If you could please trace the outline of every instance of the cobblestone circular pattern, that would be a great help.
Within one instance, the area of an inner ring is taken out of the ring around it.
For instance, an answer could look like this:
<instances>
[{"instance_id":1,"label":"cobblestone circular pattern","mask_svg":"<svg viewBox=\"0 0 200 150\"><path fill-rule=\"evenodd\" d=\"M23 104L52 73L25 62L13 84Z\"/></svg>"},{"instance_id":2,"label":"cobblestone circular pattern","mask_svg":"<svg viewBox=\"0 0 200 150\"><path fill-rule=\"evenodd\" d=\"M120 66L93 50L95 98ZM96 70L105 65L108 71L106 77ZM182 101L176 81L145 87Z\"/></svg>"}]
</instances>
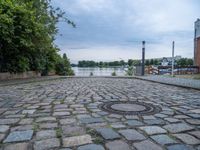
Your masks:
<instances>
[{"instance_id":1,"label":"cobblestone circular pattern","mask_svg":"<svg viewBox=\"0 0 200 150\"><path fill-rule=\"evenodd\" d=\"M139 102L133 101L128 101L124 102L118 101L114 101L110 102L106 102L102 104L99 105L99 108L104 111L115 114L126 115L150 115L158 113L161 111L161 108L157 106L155 106L151 104Z\"/></svg>"}]
</instances>

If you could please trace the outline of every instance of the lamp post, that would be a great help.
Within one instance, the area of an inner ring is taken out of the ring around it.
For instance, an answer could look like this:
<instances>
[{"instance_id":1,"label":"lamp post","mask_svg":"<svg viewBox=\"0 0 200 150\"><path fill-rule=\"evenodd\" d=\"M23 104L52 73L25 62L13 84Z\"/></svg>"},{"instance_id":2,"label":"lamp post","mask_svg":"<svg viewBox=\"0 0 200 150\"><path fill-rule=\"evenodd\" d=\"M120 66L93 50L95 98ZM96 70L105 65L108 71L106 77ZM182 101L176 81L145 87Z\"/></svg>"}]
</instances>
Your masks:
<instances>
[{"instance_id":1,"label":"lamp post","mask_svg":"<svg viewBox=\"0 0 200 150\"><path fill-rule=\"evenodd\" d=\"M174 52L175 42L173 40L172 45L172 71L171 74L173 78L174 76Z\"/></svg>"},{"instance_id":2,"label":"lamp post","mask_svg":"<svg viewBox=\"0 0 200 150\"><path fill-rule=\"evenodd\" d=\"M145 41L142 41L142 70L141 75L144 76L145 72Z\"/></svg>"}]
</instances>

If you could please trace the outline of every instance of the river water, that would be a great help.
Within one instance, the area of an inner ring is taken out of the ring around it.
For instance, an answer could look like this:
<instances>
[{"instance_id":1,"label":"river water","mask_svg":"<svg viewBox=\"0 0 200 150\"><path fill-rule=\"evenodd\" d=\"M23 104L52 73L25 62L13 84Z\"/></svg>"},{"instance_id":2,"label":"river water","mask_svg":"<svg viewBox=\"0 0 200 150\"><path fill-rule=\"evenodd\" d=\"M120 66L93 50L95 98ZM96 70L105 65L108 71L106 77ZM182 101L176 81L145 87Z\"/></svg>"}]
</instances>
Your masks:
<instances>
[{"instance_id":1,"label":"river water","mask_svg":"<svg viewBox=\"0 0 200 150\"><path fill-rule=\"evenodd\" d=\"M125 70L126 68L121 67L117 67L113 68L115 67L111 68L113 67L106 68L92 67L86 67L88 68L82 67L72 67L73 71L74 69L75 75L76 76L90 76L90 75L92 72L94 76L112 76L110 75L114 72L116 72L116 75L119 76L125 76L126 72L125 74Z\"/></svg>"}]
</instances>

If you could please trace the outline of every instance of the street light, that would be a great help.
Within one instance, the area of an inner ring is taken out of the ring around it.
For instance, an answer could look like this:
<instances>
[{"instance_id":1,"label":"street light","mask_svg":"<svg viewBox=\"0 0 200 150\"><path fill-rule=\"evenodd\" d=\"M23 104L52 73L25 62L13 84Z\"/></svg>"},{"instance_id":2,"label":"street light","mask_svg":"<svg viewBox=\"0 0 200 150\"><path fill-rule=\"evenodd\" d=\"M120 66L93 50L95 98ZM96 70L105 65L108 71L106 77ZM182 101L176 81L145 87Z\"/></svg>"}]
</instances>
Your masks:
<instances>
[{"instance_id":1,"label":"street light","mask_svg":"<svg viewBox=\"0 0 200 150\"><path fill-rule=\"evenodd\" d=\"M142 41L142 70L141 75L144 76L145 72L145 41Z\"/></svg>"},{"instance_id":2,"label":"street light","mask_svg":"<svg viewBox=\"0 0 200 150\"><path fill-rule=\"evenodd\" d=\"M173 40L172 45L172 71L171 74L173 78L174 76L174 52L175 42Z\"/></svg>"}]
</instances>

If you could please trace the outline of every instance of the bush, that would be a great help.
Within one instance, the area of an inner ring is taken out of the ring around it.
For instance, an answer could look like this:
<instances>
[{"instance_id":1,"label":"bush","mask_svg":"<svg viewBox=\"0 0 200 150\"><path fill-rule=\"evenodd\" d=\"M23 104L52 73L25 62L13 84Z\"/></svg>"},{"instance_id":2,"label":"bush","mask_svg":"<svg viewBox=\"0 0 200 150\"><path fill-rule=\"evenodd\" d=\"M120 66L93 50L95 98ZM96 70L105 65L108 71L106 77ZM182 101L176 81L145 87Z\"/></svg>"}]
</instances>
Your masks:
<instances>
[{"instance_id":1,"label":"bush","mask_svg":"<svg viewBox=\"0 0 200 150\"><path fill-rule=\"evenodd\" d=\"M110 75L114 76L117 76L116 72L115 71Z\"/></svg>"},{"instance_id":2,"label":"bush","mask_svg":"<svg viewBox=\"0 0 200 150\"><path fill-rule=\"evenodd\" d=\"M90 76L93 76L94 75L93 72L90 72Z\"/></svg>"},{"instance_id":3,"label":"bush","mask_svg":"<svg viewBox=\"0 0 200 150\"><path fill-rule=\"evenodd\" d=\"M66 76L71 76L75 75L73 70L71 68L69 60L66 55L67 54L63 54L63 57L58 56L56 65L55 66L56 74Z\"/></svg>"},{"instance_id":4,"label":"bush","mask_svg":"<svg viewBox=\"0 0 200 150\"><path fill-rule=\"evenodd\" d=\"M131 76L133 76L134 72L134 70L133 66L129 66L127 72L126 70L126 75Z\"/></svg>"}]
</instances>

